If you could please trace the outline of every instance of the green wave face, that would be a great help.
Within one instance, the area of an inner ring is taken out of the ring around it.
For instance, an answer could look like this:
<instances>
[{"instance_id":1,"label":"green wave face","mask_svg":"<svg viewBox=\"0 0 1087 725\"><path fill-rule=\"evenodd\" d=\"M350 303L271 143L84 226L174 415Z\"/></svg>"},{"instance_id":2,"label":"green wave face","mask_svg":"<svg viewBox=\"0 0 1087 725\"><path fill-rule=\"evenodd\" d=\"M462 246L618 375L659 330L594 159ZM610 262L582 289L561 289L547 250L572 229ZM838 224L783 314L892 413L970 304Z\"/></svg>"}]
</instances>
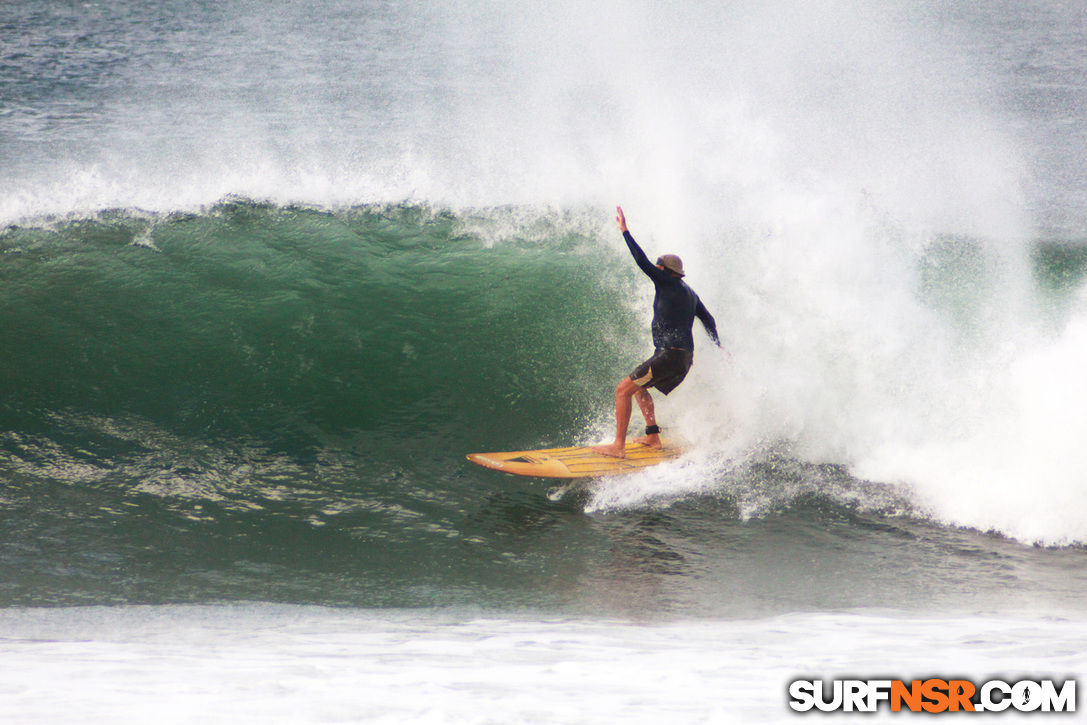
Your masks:
<instances>
[{"instance_id":1,"label":"green wave face","mask_svg":"<svg viewBox=\"0 0 1087 725\"><path fill-rule=\"evenodd\" d=\"M609 414L614 383L649 336L623 293L634 279L616 256L592 238L547 215L535 217L528 236L496 238L486 229L505 226L503 209L461 217L423 207L285 208L235 199L198 214L155 217L122 211L5 230L0 238L0 350L0 472L7 539L28 542L17 563L26 573L0 600L11 603L207 600L222 597L377 604L429 602L427 571L436 566L443 598L492 571L497 551L483 540L509 523L486 502L510 488L508 481L466 463L465 452L567 443ZM57 577L71 556L89 558L84 569ZM119 592L117 560L133 583ZM48 543L55 529L64 546Z\"/></svg>"},{"instance_id":2,"label":"green wave face","mask_svg":"<svg viewBox=\"0 0 1087 725\"><path fill-rule=\"evenodd\" d=\"M304 208L229 200L198 214L155 216L125 210L6 229L0 236L0 540L7 543L0 556L18 575L0 582L0 605L261 600L396 607L446 605L564 608L619 614L649 610L746 614L833 602L835 606L892 606L941 564L939 550L915 546L905 555L914 574L901 581L896 569L858 590L853 579L857 561L883 554L889 536L970 548L976 535L917 517L908 491L856 480L844 466L805 464L786 450L755 448L724 464L710 460L670 473L667 486L614 485L589 510L579 500L548 501L537 482L505 477L467 464L465 452L527 449L603 437L610 430L614 384L649 346L647 287L617 242L567 216L511 208L453 214L419 206ZM818 551L812 556L834 562L838 547L813 544L812 531L841 530L854 560L826 564L835 574L797 601L790 555L782 555L776 575L763 582L760 551ZM933 601L957 601L957 575L932 591ZM1049 256L1037 262L1043 278L1083 274L1074 263L1046 273ZM1003 556L1026 557L1016 543L985 542ZM984 566L973 573L984 596L993 596ZM930 297L943 290L934 272L926 278ZM677 596L673 583L698 582Z\"/></svg>"},{"instance_id":3,"label":"green wave face","mask_svg":"<svg viewBox=\"0 0 1087 725\"><path fill-rule=\"evenodd\" d=\"M621 298L600 279L614 275L615 261L584 236L558 231L543 244L522 239L491 245L453 216L415 207L359 208L335 213L238 201L219 205L206 214L150 220L120 213L4 233L1 347L10 352L0 374L5 415L49 420L57 414L139 418L176 432L290 441L288 449L312 444L320 435L438 435L441 440L507 442L575 434L591 409L609 396L620 355L604 339L614 339L616 326L639 327Z\"/></svg>"}]
</instances>

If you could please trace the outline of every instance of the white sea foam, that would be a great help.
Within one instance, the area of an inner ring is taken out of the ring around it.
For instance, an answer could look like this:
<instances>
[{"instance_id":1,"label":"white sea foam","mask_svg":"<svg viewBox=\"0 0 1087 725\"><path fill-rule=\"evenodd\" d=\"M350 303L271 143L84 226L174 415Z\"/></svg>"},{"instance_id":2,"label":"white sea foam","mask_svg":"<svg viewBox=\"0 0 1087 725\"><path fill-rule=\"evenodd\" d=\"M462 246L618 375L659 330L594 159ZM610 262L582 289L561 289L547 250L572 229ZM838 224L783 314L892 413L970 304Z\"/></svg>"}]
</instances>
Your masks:
<instances>
[{"instance_id":1,"label":"white sea foam","mask_svg":"<svg viewBox=\"0 0 1087 725\"><path fill-rule=\"evenodd\" d=\"M534 43L504 36L521 51L508 73L543 85L513 83L517 105L548 106L570 104L584 85L596 88L596 111L568 123L593 157L574 178L548 158L535 188L546 197L555 178L608 190L624 202L633 231L651 254L674 250L686 258L690 281L715 313L732 359L725 361L701 338L694 375L663 407L664 417L704 446L733 449L783 442L805 460L848 464L860 477L913 487L918 505L947 523L997 530L1026 541L1064 544L1087 539L1086 454L1075 442L1087 396L1070 374L1080 363L1075 323L1055 336L1033 315L1029 250L1032 220L1024 192L1028 149L1013 117L987 95L995 81L980 64L903 9L875 13L848 2L803 6L772 2L708 16L703 7L635 14L617 20L621 35L599 34L605 56L573 52L582 43L546 10L529 15ZM581 160L548 121L545 147L569 165ZM704 487L704 470L671 485L675 494ZM668 486L649 485L643 496L622 492L629 501L658 499ZM517 154L545 154L529 140Z\"/></svg>"},{"instance_id":2,"label":"white sea foam","mask_svg":"<svg viewBox=\"0 0 1087 725\"><path fill-rule=\"evenodd\" d=\"M752 620L643 623L513 617L445 612L375 612L275 606L157 607L3 610L0 650L0 691L6 723L292 723L351 722L522 723L715 723L792 722L796 715L787 707L787 683L801 677L965 677L978 683L994 677L1063 679L1081 674L1087 664L1087 628L1083 621L1030 615L909 618L878 612L799 614ZM876 719L902 717L884 710Z\"/></svg>"}]
</instances>

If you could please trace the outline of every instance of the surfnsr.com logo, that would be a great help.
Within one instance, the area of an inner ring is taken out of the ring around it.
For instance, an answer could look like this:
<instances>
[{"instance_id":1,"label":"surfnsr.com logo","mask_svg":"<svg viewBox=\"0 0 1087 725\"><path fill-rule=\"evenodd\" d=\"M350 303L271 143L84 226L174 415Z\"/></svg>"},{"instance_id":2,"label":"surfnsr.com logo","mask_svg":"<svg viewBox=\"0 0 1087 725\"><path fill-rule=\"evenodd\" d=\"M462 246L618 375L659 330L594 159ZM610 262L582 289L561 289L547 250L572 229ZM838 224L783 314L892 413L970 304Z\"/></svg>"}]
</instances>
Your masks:
<instances>
[{"instance_id":1,"label":"surfnsr.com logo","mask_svg":"<svg viewBox=\"0 0 1087 725\"><path fill-rule=\"evenodd\" d=\"M825 684L820 680L795 680L788 686L789 706L797 712L819 711L876 712L882 703L887 703L891 712L909 711L933 713L950 712L1000 712L1008 710L1023 712L1076 712L1077 680L1069 679L1059 684L1053 680L1024 680L1012 683L995 679L979 684L960 679L947 680L932 678L907 682L887 679L837 679Z\"/></svg>"}]
</instances>

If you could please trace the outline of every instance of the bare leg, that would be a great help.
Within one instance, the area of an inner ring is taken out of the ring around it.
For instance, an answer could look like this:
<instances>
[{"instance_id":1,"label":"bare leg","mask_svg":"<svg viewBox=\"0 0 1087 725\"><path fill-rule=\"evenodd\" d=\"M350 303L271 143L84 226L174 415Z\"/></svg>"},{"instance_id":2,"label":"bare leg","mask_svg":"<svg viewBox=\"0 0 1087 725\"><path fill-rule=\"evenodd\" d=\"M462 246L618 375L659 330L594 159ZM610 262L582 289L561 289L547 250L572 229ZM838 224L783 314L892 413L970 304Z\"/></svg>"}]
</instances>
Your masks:
<instances>
[{"instance_id":1,"label":"bare leg","mask_svg":"<svg viewBox=\"0 0 1087 725\"><path fill-rule=\"evenodd\" d=\"M625 458L626 433L628 428L632 411L632 398L641 389L627 376L616 386L616 437L613 444L593 447L593 452L617 458Z\"/></svg>"},{"instance_id":2,"label":"bare leg","mask_svg":"<svg viewBox=\"0 0 1087 725\"><path fill-rule=\"evenodd\" d=\"M656 425L655 412L654 403L650 394L647 389L640 388L633 394L638 403L647 427ZM653 433L642 437L636 438L633 442L655 448L661 448L662 444L659 434Z\"/></svg>"}]
</instances>

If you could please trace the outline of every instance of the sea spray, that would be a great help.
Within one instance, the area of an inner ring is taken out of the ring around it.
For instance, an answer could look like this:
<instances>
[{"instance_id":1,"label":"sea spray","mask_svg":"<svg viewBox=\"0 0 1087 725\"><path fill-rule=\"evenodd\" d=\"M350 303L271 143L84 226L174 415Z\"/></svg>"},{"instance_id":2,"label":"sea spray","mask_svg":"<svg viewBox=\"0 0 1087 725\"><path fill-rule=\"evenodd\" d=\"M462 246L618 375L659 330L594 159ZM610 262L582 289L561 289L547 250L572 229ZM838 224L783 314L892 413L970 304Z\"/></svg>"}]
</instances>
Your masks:
<instances>
[{"instance_id":1,"label":"sea spray","mask_svg":"<svg viewBox=\"0 0 1087 725\"><path fill-rule=\"evenodd\" d=\"M992 449L1004 450L1000 471L1017 471L1015 487L1044 501L1067 485L1031 475L1043 432L1029 429L1035 416L1006 394L1009 372L1044 349L1031 310L1032 281L1027 251L1030 223L1019 188L1023 172L1019 141L1005 110L989 96L994 80L951 47L930 43L934 30L907 13L851 14L849 3L801 9L779 23L782 6L743 9L729 25L692 30L701 10L676 11L649 36L627 35L614 63L598 59L574 83L593 78L621 112L588 115L572 123L581 139L599 139L608 121L627 154L597 153L634 164L618 174L632 230L651 252L679 251L688 261L691 282L719 317L731 358L724 365L704 338L697 355L699 372L672 399L681 428L700 441L786 442L804 460L847 464L888 483L918 483L917 469L929 470L935 450L954 441L959 475L929 476L917 499L944 520L1051 542L1082 538L1082 522L1064 522L1049 534L1013 493L991 495L981 462ZM548 31L560 26L546 11L530 18L536 42L520 46L511 72L528 81L567 43L580 42ZM869 466L888 449L912 451L895 466ZM543 179L532 179L547 194L554 162L539 165ZM641 70L638 83L617 91L632 66ZM713 31L721 34L720 51L699 42ZM985 497L987 516L961 503ZM639 89L659 102L651 108L638 103ZM1079 453L1058 449L1044 452L1046 459ZM1006 438L1006 431L1025 427L1021 437ZM1078 503L1076 495L1045 507ZM654 65L655 52L670 61ZM645 314L642 294L633 300Z\"/></svg>"}]
</instances>

